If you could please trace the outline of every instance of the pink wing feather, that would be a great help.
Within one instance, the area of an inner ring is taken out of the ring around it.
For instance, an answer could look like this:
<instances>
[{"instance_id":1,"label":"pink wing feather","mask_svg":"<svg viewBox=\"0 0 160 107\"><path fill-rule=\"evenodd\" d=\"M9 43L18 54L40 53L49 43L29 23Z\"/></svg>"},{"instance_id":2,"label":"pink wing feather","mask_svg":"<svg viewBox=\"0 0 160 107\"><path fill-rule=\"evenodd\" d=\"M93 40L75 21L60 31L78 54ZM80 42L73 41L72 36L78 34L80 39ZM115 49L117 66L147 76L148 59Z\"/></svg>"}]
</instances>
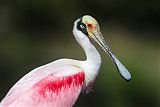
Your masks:
<instances>
[{"instance_id":1,"label":"pink wing feather","mask_svg":"<svg viewBox=\"0 0 160 107\"><path fill-rule=\"evenodd\" d=\"M83 86L84 80L84 71L81 69L75 66L69 65L61 66L54 64L51 63L38 68L34 70L27 74L16 83L10 90L6 96L2 101L0 105L0 107L71 107L76 101L80 93Z\"/></svg>"}]
</instances>

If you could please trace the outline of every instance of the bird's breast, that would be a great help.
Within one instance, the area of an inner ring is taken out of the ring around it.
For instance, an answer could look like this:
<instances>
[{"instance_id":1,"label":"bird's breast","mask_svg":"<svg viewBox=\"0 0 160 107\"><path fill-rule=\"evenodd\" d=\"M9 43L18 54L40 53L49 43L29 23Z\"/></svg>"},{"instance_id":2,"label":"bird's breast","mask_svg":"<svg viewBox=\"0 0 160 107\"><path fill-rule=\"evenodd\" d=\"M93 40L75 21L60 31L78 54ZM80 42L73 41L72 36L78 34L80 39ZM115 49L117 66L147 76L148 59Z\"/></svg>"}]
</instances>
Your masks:
<instances>
[{"instance_id":1,"label":"bird's breast","mask_svg":"<svg viewBox=\"0 0 160 107\"><path fill-rule=\"evenodd\" d=\"M98 63L93 63L93 65L90 61L90 63L88 62L83 63L86 65L84 65L85 79L84 84L84 88L86 92L87 93L93 90L92 89L92 88L97 76L98 75L101 63L97 62Z\"/></svg>"}]
</instances>

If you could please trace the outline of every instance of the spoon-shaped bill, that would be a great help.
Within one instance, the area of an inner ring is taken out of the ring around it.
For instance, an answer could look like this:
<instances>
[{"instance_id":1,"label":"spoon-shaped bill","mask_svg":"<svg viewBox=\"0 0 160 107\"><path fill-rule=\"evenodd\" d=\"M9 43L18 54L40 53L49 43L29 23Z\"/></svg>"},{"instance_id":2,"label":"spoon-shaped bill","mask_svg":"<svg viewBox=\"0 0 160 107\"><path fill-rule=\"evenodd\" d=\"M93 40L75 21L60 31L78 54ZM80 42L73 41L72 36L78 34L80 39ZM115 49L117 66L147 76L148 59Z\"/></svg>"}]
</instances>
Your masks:
<instances>
[{"instance_id":1,"label":"spoon-shaped bill","mask_svg":"<svg viewBox=\"0 0 160 107\"><path fill-rule=\"evenodd\" d=\"M115 58L117 57L110 51L111 52L108 52L115 64L119 72L124 79L129 80L131 79L131 75L124 65L117 59L119 58Z\"/></svg>"},{"instance_id":2,"label":"spoon-shaped bill","mask_svg":"<svg viewBox=\"0 0 160 107\"><path fill-rule=\"evenodd\" d=\"M131 79L131 74L129 72L122 63L118 60L109 47L106 43L100 31L101 30L91 33L93 34L92 37L102 48L110 57L115 64L120 74L124 79L128 81L129 80Z\"/></svg>"}]
</instances>

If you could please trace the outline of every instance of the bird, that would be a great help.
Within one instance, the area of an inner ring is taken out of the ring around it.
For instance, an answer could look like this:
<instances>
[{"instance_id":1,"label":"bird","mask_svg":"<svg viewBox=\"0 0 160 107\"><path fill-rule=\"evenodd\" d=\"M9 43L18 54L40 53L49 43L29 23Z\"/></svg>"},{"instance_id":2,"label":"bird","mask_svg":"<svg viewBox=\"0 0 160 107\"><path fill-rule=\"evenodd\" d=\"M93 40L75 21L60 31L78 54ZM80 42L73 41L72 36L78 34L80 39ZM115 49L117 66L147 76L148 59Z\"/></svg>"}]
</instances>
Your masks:
<instances>
[{"instance_id":1,"label":"bird","mask_svg":"<svg viewBox=\"0 0 160 107\"><path fill-rule=\"evenodd\" d=\"M101 62L101 57L99 53L92 43L92 41L94 41L103 49L105 53L107 53L116 66L118 70L120 75L126 80L128 81L131 79L131 75L127 68L122 64L111 50L109 47L102 34L98 23L96 19L89 15L83 15L83 16L77 19L74 23L73 27L73 31L72 31L76 41L77 41L84 51L85 55L86 55L86 59L81 61L72 59L65 58L59 59L45 65L43 65L34 69L30 72L24 76L11 88L7 94L2 100L0 103L0 107L70 107L74 106L74 105L83 89L86 93L88 93L93 90L92 89L93 85L100 70Z\"/></svg>"}]
</instances>

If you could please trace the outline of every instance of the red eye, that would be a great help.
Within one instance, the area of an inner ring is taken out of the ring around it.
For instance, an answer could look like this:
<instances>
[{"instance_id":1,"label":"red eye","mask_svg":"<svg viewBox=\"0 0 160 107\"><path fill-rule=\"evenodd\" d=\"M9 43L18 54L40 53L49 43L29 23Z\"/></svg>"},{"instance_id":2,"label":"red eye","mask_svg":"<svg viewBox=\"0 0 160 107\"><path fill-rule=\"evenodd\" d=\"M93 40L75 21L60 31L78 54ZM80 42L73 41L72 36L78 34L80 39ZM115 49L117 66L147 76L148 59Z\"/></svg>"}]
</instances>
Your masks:
<instances>
[{"instance_id":1,"label":"red eye","mask_svg":"<svg viewBox=\"0 0 160 107\"><path fill-rule=\"evenodd\" d=\"M93 27L92 24L88 24L87 26L92 28Z\"/></svg>"}]
</instances>

